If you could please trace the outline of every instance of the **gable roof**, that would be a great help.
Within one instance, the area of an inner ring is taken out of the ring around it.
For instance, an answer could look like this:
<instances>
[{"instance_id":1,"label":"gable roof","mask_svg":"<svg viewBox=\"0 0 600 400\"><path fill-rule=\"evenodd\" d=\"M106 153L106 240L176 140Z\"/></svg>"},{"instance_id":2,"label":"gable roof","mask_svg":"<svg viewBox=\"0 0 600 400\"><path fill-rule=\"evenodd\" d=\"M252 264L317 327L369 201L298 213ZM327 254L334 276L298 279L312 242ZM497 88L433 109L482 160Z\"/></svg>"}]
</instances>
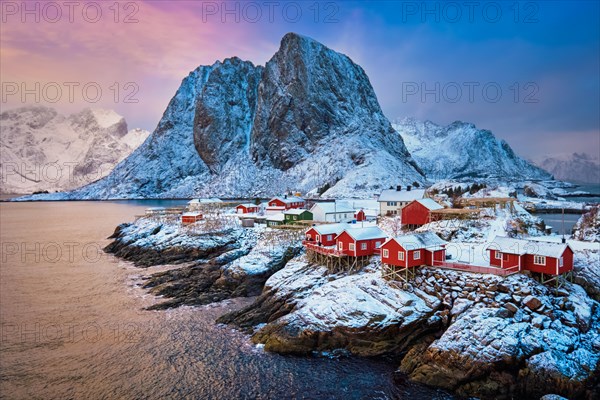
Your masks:
<instances>
[{"instance_id":1,"label":"gable roof","mask_svg":"<svg viewBox=\"0 0 600 400\"><path fill-rule=\"evenodd\" d=\"M299 215L305 212L309 212L310 214L310 211L305 209L289 209L291 210L287 210L283 211L283 214L295 215Z\"/></svg>"},{"instance_id":2,"label":"gable roof","mask_svg":"<svg viewBox=\"0 0 600 400\"><path fill-rule=\"evenodd\" d=\"M555 258L560 258L569 245L565 243L556 243L532 240L511 238L500 236L496 236L490 245L486 246L486 250L497 250L503 253L523 255L523 254L536 255L540 255Z\"/></svg>"},{"instance_id":3,"label":"gable roof","mask_svg":"<svg viewBox=\"0 0 600 400\"><path fill-rule=\"evenodd\" d=\"M236 206L236 208L242 206L246 208L257 208L260 206L250 203L243 203Z\"/></svg>"},{"instance_id":4,"label":"gable roof","mask_svg":"<svg viewBox=\"0 0 600 400\"><path fill-rule=\"evenodd\" d=\"M430 198L423 198L421 199L417 199L416 201L425 207L430 210L437 210L445 208L439 204L432 199Z\"/></svg>"},{"instance_id":5,"label":"gable roof","mask_svg":"<svg viewBox=\"0 0 600 400\"><path fill-rule=\"evenodd\" d=\"M355 240L368 240L380 238L386 238L387 234L380 229L380 227L373 227L348 228L343 231L347 233Z\"/></svg>"},{"instance_id":6,"label":"gable roof","mask_svg":"<svg viewBox=\"0 0 600 400\"><path fill-rule=\"evenodd\" d=\"M286 204L296 202L305 202L305 200L299 197L293 196L285 198L281 197L276 197L272 198L269 202L274 200L278 200Z\"/></svg>"},{"instance_id":7,"label":"gable roof","mask_svg":"<svg viewBox=\"0 0 600 400\"><path fill-rule=\"evenodd\" d=\"M354 213L355 211L350 205L344 202L319 202L321 203L316 203L311 207L311 211L317 207L321 209L325 214L346 213Z\"/></svg>"},{"instance_id":8,"label":"gable roof","mask_svg":"<svg viewBox=\"0 0 600 400\"><path fill-rule=\"evenodd\" d=\"M312 226L312 227L308 229L314 229L318 234L323 235L333 234L337 235L339 234L346 229L349 228L349 224L343 223L337 223L335 224L325 224Z\"/></svg>"},{"instance_id":9,"label":"gable roof","mask_svg":"<svg viewBox=\"0 0 600 400\"><path fill-rule=\"evenodd\" d=\"M280 221L280 222L285 220L284 214L282 213L278 213L266 217L266 220L269 221Z\"/></svg>"},{"instance_id":10,"label":"gable roof","mask_svg":"<svg viewBox=\"0 0 600 400\"><path fill-rule=\"evenodd\" d=\"M399 244L406 250L427 249L435 248L440 247L448 243L432 232L424 232L418 233L398 236L390 239L383 244L387 243L391 240L395 240Z\"/></svg>"},{"instance_id":11,"label":"gable roof","mask_svg":"<svg viewBox=\"0 0 600 400\"><path fill-rule=\"evenodd\" d=\"M191 217L202 216L202 214L201 212L193 211L191 212L186 212L181 215L183 216L187 216Z\"/></svg>"},{"instance_id":12,"label":"gable roof","mask_svg":"<svg viewBox=\"0 0 600 400\"><path fill-rule=\"evenodd\" d=\"M383 190L378 198L378 202L396 201L400 201L405 202L424 198L425 189L414 189L409 191L405 190L399 191L391 189Z\"/></svg>"}]
</instances>

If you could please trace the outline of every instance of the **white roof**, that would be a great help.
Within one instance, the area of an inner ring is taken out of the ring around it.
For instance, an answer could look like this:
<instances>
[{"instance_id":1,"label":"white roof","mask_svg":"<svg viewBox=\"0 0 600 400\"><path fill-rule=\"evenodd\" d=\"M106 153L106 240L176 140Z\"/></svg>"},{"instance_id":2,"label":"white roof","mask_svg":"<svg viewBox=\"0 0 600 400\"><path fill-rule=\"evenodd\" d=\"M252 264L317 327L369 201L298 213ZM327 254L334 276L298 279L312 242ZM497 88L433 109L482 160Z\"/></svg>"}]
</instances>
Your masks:
<instances>
[{"instance_id":1,"label":"white roof","mask_svg":"<svg viewBox=\"0 0 600 400\"><path fill-rule=\"evenodd\" d=\"M421 249L434 248L440 248L448 243L432 232L421 232L423 233L418 233L398 236L390 239L390 240L394 240L401 245L404 249L409 250Z\"/></svg>"},{"instance_id":2,"label":"white roof","mask_svg":"<svg viewBox=\"0 0 600 400\"><path fill-rule=\"evenodd\" d=\"M487 246L485 250L490 249L497 250L504 253L524 255L522 254L539 255L556 258L560 257L568 246L566 243L556 243L522 239L511 238L500 236L496 236L490 245Z\"/></svg>"},{"instance_id":3,"label":"white roof","mask_svg":"<svg viewBox=\"0 0 600 400\"><path fill-rule=\"evenodd\" d=\"M376 227L372 227L350 228L344 230L354 239L357 240L367 240L381 238L385 238L387 237L386 233L381 230L380 228L375 226Z\"/></svg>"},{"instance_id":4,"label":"white roof","mask_svg":"<svg viewBox=\"0 0 600 400\"><path fill-rule=\"evenodd\" d=\"M434 210L443 209L444 207L439 204L432 199L428 198L425 198L416 200L418 202L428 209L430 210Z\"/></svg>"},{"instance_id":5,"label":"white roof","mask_svg":"<svg viewBox=\"0 0 600 400\"><path fill-rule=\"evenodd\" d=\"M421 199L424 197L425 191L424 189L413 189L409 191L405 190L398 191L391 189L387 190L383 190L380 195L378 200L379 202L396 201L409 202L413 200Z\"/></svg>"},{"instance_id":6,"label":"white roof","mask_svg":"<svg viewBox=\"0 0 600 400\"><path fill-rule=\"evenodd\" d=\"M283 214L299 215L308 210L304 209L291 209L284 211Z\"/></svg>"},{"instance_id":7,"label":"white roof","mask_svg":"<svg viewBox=\"0 0 600 400\"><path fill-rule=\"evenodd\" d=\"M283 213L277 213L279 214L274 214L267 217L266 220L269 221L284 221L285 218Z\"/></svg>"},{"instance_id":8,"label":"white roof","mask_svg":"<svg viewBox=\"0 0 600 400\"><path fill-rule=\"evenodd\" d=\"M286 198L282 197L276 197L272 199L271 200L271 201L277 199L285 203L300 202L305 202L305 200L299 197L293 196L291 196Z\"/></svg>"},{"instance_id":9,"label":"white roof","mask_svg":"<svg viewBox=\"0 0 600 400\"><path fill-rule=\"evenodd\" d=\"M316 225L311 227L311 228L317 230L315 231L321 235L334 234L338 235L339 234L346 229L349 228L349 224L345 223L338 223L334 224L330 224Z\"/></svg>"},{"instance_id":10,"label":"white roof","mask_svg":"<svg viewBox=\"0 0 600 400\"><path fill-rule=\"evenodd\" d=\"M255 208L260 206L250 203L241 203L243 204L239 204L236 208L242 206L248 208Z\"/></svg>"},{"instance_id":11,"label":"white roof","mask_svg":"<svg viewBox=\"0 0 600 400\"><path fill-rule=\"evenodd\" d=\"M311 211L317 207L321 209L325 214L346 213L354 213L355 211L349 204L342 202L323 202L319 203L315 203L311 209Z\"/></svg>"},{"instance_id":12,"label":"white roof","mask_svg":"<svg viewBox=\"0 0 600 400\"><path fill-rule=\"evenodd\" d=\"M181 215L183 216L202 216L202 213L200 212L186 212Z\"/></svg>"}]
</instances>

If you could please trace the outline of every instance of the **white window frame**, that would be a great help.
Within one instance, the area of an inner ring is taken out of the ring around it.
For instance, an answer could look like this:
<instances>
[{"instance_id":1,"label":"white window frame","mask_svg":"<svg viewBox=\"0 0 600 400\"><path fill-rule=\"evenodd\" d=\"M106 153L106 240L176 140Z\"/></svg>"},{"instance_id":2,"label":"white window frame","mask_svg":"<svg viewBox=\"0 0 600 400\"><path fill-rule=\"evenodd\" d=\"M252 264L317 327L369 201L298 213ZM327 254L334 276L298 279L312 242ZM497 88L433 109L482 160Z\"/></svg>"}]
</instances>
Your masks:
<instances>
[{"instance_id":1,"label":"white window frame","mask_svg":"<svg viewBox=\"0 0 600 400\"><path fill-rule=\"evenodd\" d=\"M342 251L343 249L343 242L339 241L338 244L338 250Z\"/></svg>"},{"instance_id":2,"label":"white window frame","mask_svg":"<svg viewBox=\"0 0 600 400\"><path fill-rule=\"evenodd\" d=\"M355 249L355 244L353 243L349 243L349 251L354 251Z\"/></svg>"},{"instance_id":3,"label":"white window frame","mask_svg":"<svg viewBox=\"0 0 600 400\"><path fill-rule=\"evenodd\" d=\"M331 241L333 239L332 236L333 235L327 235L326 238L327 241Z\"/></svg>"},{"instance_id":4,"label":"white window frame","mask_svg":"<svg viewBox=\"0 0 600 400\"><path fill-rule=\"evenodd\" d=\"M382 242L378 241L376 242L375 243L375 248L378 249L381 247L381 243Z\"/></svg>"},{"instance_id":5,"label":"white window frame","mask_svg":"<svg viewBox=\"0 0 600 400\"><path fill-rule=\"evenodd\" d=\"M365 242L361 243L361 250L367 250L367 244L368 243Z\"/></svg>"},{"instance_id":6,"label":"white window frame","mask_svg":"<svg viewBox=\"0 0 600 400\"><path fill-rule=\"evenodd\" d=\"M383 257L388 258L389 256L389 250L387 249L383 249Z\"/></svg>"},{"instance_id":7,"label":"white window frame","mask_svg":"<svg viewBox=\"0 0 600 400\"><path fill-rule=\"evenodd\" d=\"M318 234L316 236L316 240L317 244L319 242L321 242L321 236L322 235Z\"/></svg>"},{"instance_id":8,"label":"white window frame","mask_svg":"<svg viewBox=\"0 0 600 400\"><path fill-rule=\"evenodd\" d=\"M564 258L561 256L559 259L559 268L562 268L564 265Z\"/></svg>"},{"instance_id":9,"label":"white window frame","mask_svg":"<svg viewBox=\"0 0 600 400\"><path fill-rule=\"evenodd\" d=\"M495 254L495 259L500 260L502 259L502 253L500 251L496 251Z\"/></svg>"},{"instance_id":10,"label":"white window frame","mask_svg":"<svg viewBox=\"0 0 600 400\"><path fill-rule=\"evenodd\" d=\"M534 264L537 265L546 265L546 257L544 256L538 255L534 255Z\"/></svg>"},{"instance_id":11,"label":"white window frame","mask_svg":"<svg viewBox=\"0 0 600 400\"><path fill-rule=\"evenodd\" d=\"M398 258L400 261L404 261L405 259L405 255L403 251L399 251L398 254Z\"/></svg>"},{"instance_id":12,"label":"white window frame","mask_svg":"<svg viewBox=\"0 0 600 400\"><path fill-rule=\"evenodd\" d=\"M421 258L421 254L420 250L416 250L415 252L414 250L413 256L413 260L420 260Z\"/></svg>"}]
</instances>

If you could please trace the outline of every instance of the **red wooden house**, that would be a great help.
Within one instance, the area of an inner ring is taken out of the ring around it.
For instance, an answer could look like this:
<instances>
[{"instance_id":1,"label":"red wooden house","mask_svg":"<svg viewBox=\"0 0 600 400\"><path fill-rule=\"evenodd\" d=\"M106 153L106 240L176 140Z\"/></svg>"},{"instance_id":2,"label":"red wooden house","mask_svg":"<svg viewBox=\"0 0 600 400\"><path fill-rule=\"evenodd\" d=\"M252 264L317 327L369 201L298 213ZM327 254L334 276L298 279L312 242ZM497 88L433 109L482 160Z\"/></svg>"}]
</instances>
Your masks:
<instances>
[{"instance_id":1,"label":"red wooden house","mask_svg":"<svg viewBox=\"0 0 600 400\"><path fill-rule=\"evenodd\" d=\"M363 209L361 209L354 214L354 219L358 222L366 221L366 215Z\"/></svg>"},{"instance_id":2,"label":"red wooden house","mask_svg":"<svg viewBox=\"0 0 600 400\"><path fill-rule=\"evenodd\" d=\"M182 214L181 217L181 222L183 225L192 224L197 222L203 219L203 215L201 212L193 211L191 212L187 212Z\"/></svg>"},{"instance_id":3,"label":"red wooden house","mask_svg":"<svg viewBox=\"0 0 600 400\"><path fill-rule=\"evenodd\" d=\"M379 227L365 227L363 228L348 228L338 235L336 239L338 251L344 254L355 257L371 256L379 252L379 249L382 243L386 240L387 236Z\"/></svg>"},{"instance_id":4,"label":"red wooden house","mask_svg":"<svg viewBox=\"0 0 600 400\"><path fill-rule=\"evenodd\" d=\"M402 225L414 229L430 222L431 222L430 212L436 210L442 209L443 207L432 199L426 198L411 201L411 202L401 209L401 219Z\"/></svg>"},{"instance_id":5,"label":"red wooden house","mask_svg":"<svg viewBox=\"0 0 600 400\"><path fill-rule=\"evenodd\" d=\"M345 223L340 223L338 224L331 224L317 225L313 226L307 230L305 234L307 242L314 244L319 244L323 246L336 246L336 237L346 229L350 226Z\"/></svg>"},{"instance_id":6,"label":"red wooden house","mask_svg":"<svg viewBox=\"0 0 600 400\"><path fill-rule=\"evenodd\" d=\"M490 265L506 269L513 269L517 271L526 270L539 273L551 275L559 275L573 270L573 251L569 245L565 243L556 243L510 238L500 236L496 236L493 241L487 248L490 258Z\"/></svg>"},{"instance_id":7,"label":"red wooden house","mask_svg":"<svg viewBox=\"0 0 600 400\"><path fill-rule=\"evenodd\" d=\"M304 199L297 197L291 197L286 196L282 197L276 197L270 200L267 205L266 211L268 214L275 213L280 213L286 210L293 209L301 208L305 208L306 203Z\"/></svg>"},{"instance_id":8,"label":"red wooden house","mask_svg":"<svg viewBox=\"0 0 600 400\"><path fill-rule=\"evenodd\" d=\"M236 206L236 213L241 214L254 213L258 213L259 211L259 206L254 204L249 203L246 203Z\"/></svg>"},{"instance_id":9,"label":"red wooden house","mask_svg":"<svg viewBox=\"0 0 600 400\"><path fill-rule=\"evenodd\" d=\"M385 278L408 280L409 269L419 266L432 266L445 261L445 247L447 243L432 232L425 232L400 236L388 239L381 247L382 276Z\"/></svg>"}]
</instances>

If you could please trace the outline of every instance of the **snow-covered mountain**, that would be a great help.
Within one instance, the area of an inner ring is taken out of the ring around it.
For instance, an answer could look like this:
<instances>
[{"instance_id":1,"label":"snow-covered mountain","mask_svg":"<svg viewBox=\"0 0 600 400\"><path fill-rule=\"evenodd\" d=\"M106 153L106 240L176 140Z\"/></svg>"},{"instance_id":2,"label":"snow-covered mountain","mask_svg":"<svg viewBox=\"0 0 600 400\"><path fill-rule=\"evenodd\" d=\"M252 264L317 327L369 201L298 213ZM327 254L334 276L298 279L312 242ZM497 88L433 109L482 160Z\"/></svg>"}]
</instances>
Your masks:
<instances>
[{"instance_id":1,"label":"snow-covered mountain","mask_svg":"<svg viewBox=\"0 0 600 400\"><path fill-rule=\"evenodd\" d=\"M516 155L507 142L496 138L489 130L478 129L474 124L457 121L447 126L441 126L429 121L419 121L412 118L405 118L394 121L393 126L400 135L411 154L425 173L429 179L451 179L480 178L508 180L551 179L551 175L547 172Z\"/></svg>"},{"instance_id":2,"label":"snow-covered mountain","mask_svg":"<svg viewBox=\"0 0 600 400\"><path fill-rule=\"evenodd\" d=\"M124 159L147 138L149 132L139 129L128 131L125 119L112 110L87 109L69 116L62 115L52 108L39 106L9 110L0 114L1 162L0 193L29 193L37 191L55 191L70 190L89 183L109 174L117 163Z\"/></svg>"},{"instance_id":3,"label":"snow-covered mountain","mask_svg":"<svg viewBox=\"0 0 600 400\"><path fill-rule=\"evenodd\" d=\"M324 196L370 197L384 187L399 184L423 183L425 178L383 113L368 78L363 69L348 58L307 37L289 33L283 37L279 50L263 68L235 57L211 65L199 67L188 75L169 104L156 129L147 140L106 178L68 194L65 198L108 198L220 196L268 196L290 189L313 193L325 185L331 186Z\"/></svg>"},{"instance_id":4,"label":"snow-covered mountain","mask_svg":"<svg viewBox=\"0 0 600 400\"><path fill-rule=\"evenodd\" d=\"M598 158L595 158L585 153L574 153L569 155L557 156L534 160L535 164L554 175L556 179L564 180L573 182L584 183L591 183L600 184L600 162Z\"/></svg>"}]
</instances>

